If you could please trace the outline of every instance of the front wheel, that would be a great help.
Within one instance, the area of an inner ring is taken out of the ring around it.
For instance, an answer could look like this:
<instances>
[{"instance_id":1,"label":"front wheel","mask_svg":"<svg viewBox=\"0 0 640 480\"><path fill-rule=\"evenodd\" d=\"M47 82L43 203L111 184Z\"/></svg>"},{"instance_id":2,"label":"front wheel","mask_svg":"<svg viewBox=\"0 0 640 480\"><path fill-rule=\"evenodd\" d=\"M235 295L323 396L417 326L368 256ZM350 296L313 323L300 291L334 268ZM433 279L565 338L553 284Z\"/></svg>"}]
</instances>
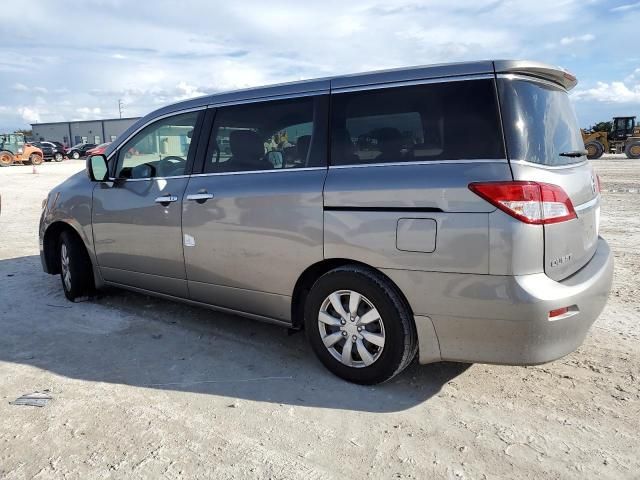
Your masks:
<instances>
[{"instance_id":1,"label":"front wheel","mask_svg":"<svg viewBox=\"0 0 640 480\"><path fill-rule=\"evenodd\" d=\"M43 162L43 157L37 154L31 154L29 157L29 162L33 165L41 165Z\"/></svg>"},{"instance_id":2,"label":"front wheel","mask_svg":"<svg viewBox=\"0 0 640 480\"><path fill-rule=\"evenodd\" d=\"M639 159L640 157L640 141L633 141L626 144L625 148L625 152L626 156L630 159Z\"/></svg>"},{"instance_id":3,"label":"front wheel","mask_svg":"<svg viewBox=\"0 0 640 480\"><path fill-rule=\"evenodd\" d=\"M604 146L600 142L596 141L591 141L585 144L585 148L587 152L587 159L599 159L603 155L604 151Z\"/></svg>"},{"instance_id":4,"label":"front wheel","mask_svg":"<svg viewBox=\"0 0 640 480\"><path fill-rule=\"evenodd\" d=\"M0 167L7 167L12 165L13 161L13 157L9 152L3 151L1 152L0 153Z\"/></svg>"},{"instance_id":5,"label":"front wheel","mask_svg":"<svg viewBox=\"0 0 640 480\"><path fill-rule=\"evenodd\" d=\"M60 271L62 285L66 298L71 301L89 295L93 287L93 282L91 262L81 240L75 235L70 232L66 231L60 235L59 249Z\"/></svg>"},{"instance_id":6,"label":"front wheel","mask_svg":"<svg viewBox=\"0 0 640 480\"><path fill-rule=\"evenodd\" d=\"M54 157L55 162L62 162L64 157L63 157L62 153L59 153L59 152L55 154Z\"/></svg>"},{"instance_id":7,"label":"front wheel","mask_svg":"<svg viewBox=\"0 0 640 480\"><path fill-rule=\"evenodd\" d=\"M327 369L343 379L360 384L375 384L387 381L405 369L417 354L417 336L412 316L408 307L394 285L387 279L373 270L357 266L345 266L330 271L316 281L307 298L305 308L305 330L314 352Z\"/></svg>"}]
</instances>

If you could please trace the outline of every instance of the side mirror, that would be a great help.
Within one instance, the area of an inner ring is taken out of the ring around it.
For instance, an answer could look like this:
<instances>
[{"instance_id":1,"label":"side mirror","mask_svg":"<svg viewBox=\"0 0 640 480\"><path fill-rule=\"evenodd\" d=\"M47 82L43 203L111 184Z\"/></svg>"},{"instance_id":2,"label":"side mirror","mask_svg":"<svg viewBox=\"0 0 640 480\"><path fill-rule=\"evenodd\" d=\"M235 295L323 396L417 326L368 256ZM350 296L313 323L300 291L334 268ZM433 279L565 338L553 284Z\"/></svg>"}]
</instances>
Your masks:
<instances>
[{"instance_id":1,"label":"side mirror","mask_svg":"<svg viewBox=\"0 0 640 480\"><path fill-rule=\"evenodd\" d=\"M93 155L87 158L86 169L89 177L91 181L99 182L106 181L108 177L108 169L107 160L105 156L101 154Z\"/></svg>"}]
</instances>

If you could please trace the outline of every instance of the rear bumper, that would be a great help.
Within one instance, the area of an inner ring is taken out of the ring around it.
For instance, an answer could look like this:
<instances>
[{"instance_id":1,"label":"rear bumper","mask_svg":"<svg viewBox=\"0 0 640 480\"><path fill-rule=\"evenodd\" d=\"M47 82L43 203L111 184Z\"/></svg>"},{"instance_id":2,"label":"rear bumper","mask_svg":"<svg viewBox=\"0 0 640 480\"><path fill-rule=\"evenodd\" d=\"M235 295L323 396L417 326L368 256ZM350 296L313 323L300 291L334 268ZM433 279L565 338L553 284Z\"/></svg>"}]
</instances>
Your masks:
<instances>
[{"instance_id":1,"label":"rear bumper","mask_svg":"<svg viewBox=\"0 0 640 480\"><path fill-rule=\"evenodd\" d=\"M594 256L583 268L570 277L560 282L552 280L543 273L519 276L472 275L400 271L385 271L402 289L414 310L420 345L420 364L443 360L518 365L529 365L549 362L572 352L581 345L589 329L604 308L611 287L613 272L613 258L606 240L600 238ZM549 311L564 307L573 307L572 315L549 321ZM438 343L432 339L434 333Z\"/></svg>"}]
</instances>

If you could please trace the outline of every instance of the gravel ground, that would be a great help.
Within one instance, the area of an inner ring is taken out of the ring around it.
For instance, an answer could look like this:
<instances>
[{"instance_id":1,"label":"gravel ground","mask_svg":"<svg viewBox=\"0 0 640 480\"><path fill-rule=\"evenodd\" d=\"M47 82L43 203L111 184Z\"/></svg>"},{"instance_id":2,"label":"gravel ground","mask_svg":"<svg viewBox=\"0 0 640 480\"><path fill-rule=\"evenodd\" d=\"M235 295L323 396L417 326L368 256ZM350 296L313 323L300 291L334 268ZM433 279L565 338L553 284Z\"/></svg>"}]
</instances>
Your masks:
<instances>
[{"instance_id":1,"label":"gravel ground","mask_svg":"<svg viewBox=\"0 0 640 480\"><path fill-rule=\"evenodd\" d=\"M83 166L83 162L71 161L40 166L36 175L26 165L0 169L0 236L0 478L272 478L276 479L383 478L639 478L640 379L640 282L640 162L612 156L594 162L605 190L601 231L613 247L616 263L615 283L607 306L580 350L554 363L536 367L507 367L445 363L411 367L389 384L372 388L348 384L330 375L315 359L302 334L290 336L282 328L113 289L96 301L71 304L64 299L58 278L42 273L38 256L37 227L41 201L49 189ZM43 408L10 405L21 394L48 390L53 399Z\"/></svg>"}]
</instances>

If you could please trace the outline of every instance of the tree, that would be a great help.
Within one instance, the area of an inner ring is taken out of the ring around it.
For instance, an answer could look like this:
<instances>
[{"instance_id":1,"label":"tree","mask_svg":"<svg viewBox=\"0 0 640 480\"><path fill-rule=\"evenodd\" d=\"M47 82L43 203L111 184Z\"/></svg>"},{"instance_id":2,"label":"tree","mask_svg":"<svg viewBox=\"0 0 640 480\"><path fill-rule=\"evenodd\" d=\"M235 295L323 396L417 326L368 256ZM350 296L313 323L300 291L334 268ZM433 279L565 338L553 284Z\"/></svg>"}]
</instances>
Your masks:
<instances>
[{"instance_id":1,"label":"tree","mask_svg":"<svg viewBox=\"0 0 640 480\"><path fill-rule=\"evenodd\" d=\"M607 132L611 131L612 123L611 121L607 121L603 122L599 122L595 124L591 127L591 130L595 132L601 131L602 132Z\"/></svg>"}]
</instances>

